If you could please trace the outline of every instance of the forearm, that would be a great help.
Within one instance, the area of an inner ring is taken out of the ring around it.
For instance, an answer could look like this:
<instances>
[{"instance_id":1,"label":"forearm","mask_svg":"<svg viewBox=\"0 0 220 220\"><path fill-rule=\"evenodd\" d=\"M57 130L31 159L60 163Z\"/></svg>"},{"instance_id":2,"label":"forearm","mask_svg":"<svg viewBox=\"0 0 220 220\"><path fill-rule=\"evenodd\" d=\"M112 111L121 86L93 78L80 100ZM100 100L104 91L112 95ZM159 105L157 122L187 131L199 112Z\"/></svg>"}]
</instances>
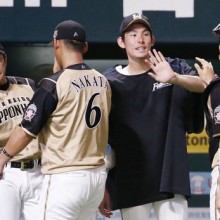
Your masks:
<instances>
[{"instance_id":1,"label":"forearm","mask_svg":"<svg viewBox=\"0 0 220 220\"><path fill-rule=\"evenodd\" d=\"M26 133L25 132L22 128L18 126L18 127L15 128L10 137L5 147L4 146L4 151L1 152L0 157L0 165L4 166L12 157L16 155L21 151L30 143L33 138L34 137L32 137Z\"/></svg>"},{"instance_id":2,"label":"forearm","mask_svg":"<svg viewBox=\"0 0 220 220\"><path fill-rule=\"evenodd\" d=\"M172 78L170 83L181 86L182 87L186 89L191 92L193 92L202 93L205 89L206 85L204 81L203 81L197 76L186 75L182 75L175 73L175 77Z\"/></svg>"}]
</instances>

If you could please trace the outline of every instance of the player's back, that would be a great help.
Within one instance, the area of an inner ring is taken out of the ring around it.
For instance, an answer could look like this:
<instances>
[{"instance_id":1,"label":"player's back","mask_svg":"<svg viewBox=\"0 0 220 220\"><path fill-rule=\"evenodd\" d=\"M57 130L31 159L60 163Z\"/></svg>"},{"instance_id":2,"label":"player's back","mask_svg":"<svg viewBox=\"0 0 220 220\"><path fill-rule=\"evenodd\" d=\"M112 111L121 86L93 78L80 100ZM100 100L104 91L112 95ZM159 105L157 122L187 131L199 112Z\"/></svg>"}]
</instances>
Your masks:
<instances>
[{"instance_id":1,"label":"player's back","mask_svg":"<svg viewBox=\"0 0 220 220\"><path fill-rule=\"evenodd\" d=\"M96 71L85 66L84 68L80 69L69 68L62 71L56 81L57 104L56 108L41 132L44 144L47 145L43 149L43 173L56 173L69 171L73 170L94 168L104 164L104 158L108 137L108 118L111 105L111 90L107 79L101 74Z\"/></svg>"}]
</instances>

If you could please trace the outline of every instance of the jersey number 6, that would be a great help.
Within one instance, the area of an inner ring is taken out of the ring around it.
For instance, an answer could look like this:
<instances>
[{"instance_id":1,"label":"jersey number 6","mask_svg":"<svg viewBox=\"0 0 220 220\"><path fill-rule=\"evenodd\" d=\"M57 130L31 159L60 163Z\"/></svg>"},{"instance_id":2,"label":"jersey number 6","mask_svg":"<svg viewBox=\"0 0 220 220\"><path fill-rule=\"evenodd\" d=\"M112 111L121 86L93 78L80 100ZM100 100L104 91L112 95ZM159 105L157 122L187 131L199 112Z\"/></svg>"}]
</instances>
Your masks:
<instances>
[{"instance_id":1,"label":"jersey number 6","mask_svg":"<svg viewBox=\"0 0 220 220\"><path fill-rule=\"evenodd\" d=\"M88 105L86 111L85 117L86 123L89 128L93 128L100 122L101 118L101 111L99 107L97 106L92 106L94 100L97 95L100 95L100 93L96 93L92 95L88 103ZM92 112L94 116L92 118ZM92 121L91 119L93 119L93 123Z\"/></svg>"}]
</instances>

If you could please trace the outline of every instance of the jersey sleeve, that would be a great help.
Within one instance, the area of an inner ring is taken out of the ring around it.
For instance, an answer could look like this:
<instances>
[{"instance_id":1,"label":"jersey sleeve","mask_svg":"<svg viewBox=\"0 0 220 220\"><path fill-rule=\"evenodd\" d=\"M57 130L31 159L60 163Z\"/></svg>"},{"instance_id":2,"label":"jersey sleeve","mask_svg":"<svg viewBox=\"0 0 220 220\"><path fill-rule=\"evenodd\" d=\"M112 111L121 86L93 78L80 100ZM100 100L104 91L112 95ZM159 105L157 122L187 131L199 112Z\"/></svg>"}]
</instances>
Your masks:
<instances>
[{"instance_id":1,"label":"jersey sleeve","mask_svg":"<svg viewBox=\"0 0 220 220\"><path fill-rule=\"evenodd\" d=\"M40 83L24 114L23 120L22 121L20 125L28 134L34 137L36 137L43 127L52 113L55 109L57 104L57 100L56 83L55 81L49 79L45 79L40 82Z\"/></svg>"},{"instance_id":2,"label":"jersey sleeve","mask_svg":"<svg viewBox=\"0 0 220 220\"><path fill-rule=\"evenodd\" d=\"M186 107L187 120L185 120L186 128L188 133L201 133L204 128L204 113L202 99L202 93L195 93L182 89L182 90L186 91L184 92L187 98ZM175 59L170 58L166 58L172 69L177 73L183 75L193 75L191 76L197 75L196 71L194 71L192 67L189 65L187 63L184 59L175 58Z\"/></svg>"},{"instance_id":3,"label":"jersey sleeve","mask_svg":"<svg viewBox=\"0 0 220 220\"><path fill-rule=\"evenodd\" d=\"M198 75L198 73L183 59L176 58L174 59L168 57L167 59L166 57L166 59L170 65L174 72L178 73L182 75Z\"/></svg>"}]
</instances>

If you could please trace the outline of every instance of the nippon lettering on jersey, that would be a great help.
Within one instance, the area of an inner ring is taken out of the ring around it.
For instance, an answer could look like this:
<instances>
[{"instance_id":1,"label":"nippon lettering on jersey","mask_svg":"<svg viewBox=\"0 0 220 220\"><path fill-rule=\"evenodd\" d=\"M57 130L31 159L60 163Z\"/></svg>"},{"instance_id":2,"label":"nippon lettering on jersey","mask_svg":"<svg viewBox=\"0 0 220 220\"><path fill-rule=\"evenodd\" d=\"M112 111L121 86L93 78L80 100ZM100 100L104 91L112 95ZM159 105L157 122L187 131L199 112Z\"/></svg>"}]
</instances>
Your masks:
<instances>
[{"instance_id":1,"label":"nippon lettering on jersey","mask_svg":"<svg viewBox=\"0 0 220 220\"><path fill-rule=\"evenodd\" d=\"M220 124L220 106L217 106L214 110L213 115L213 119L214 117L215 124Z\"/></svg>"},{"instance_id":2,"label":"nippon lettering on jersey","mask_svg":"<svg viewBox=\"0 0 220 220\"><path fill-rule=\"evenodd\" d=\"M158 82L153 84L153 88L152 91L157 91L155 90L161 89L168 86L169 86L173 85L169 83L160 83Z\"/></svg>"},{"instance_id":3,"label":"nippon lettering on jersey","mask_svg":"<svg viewBox=\"0 0 220 220\"><path fill-rule=\"evenodd\" d=\"M31 100L27 97L25 97L21 96L23 97L15 97L10 99L6 99L6 100L0 102L0 124L2 124L13 118L20 117L22 117L30 101Z\"/></svg>"},{"instance_id":4,"label":"nippon lettering on jersey","mask_svg":"<svg viewBox=\"0 0 220 220\"><path fill-rule=\"evenodd\" d=\"M90 87L101 87L107 89L105 90L109 90L109 84L105 77L99 76L93 76L85 75L81 77L80 77L77 79L71 81L71 83L76 91L78 92L85 88Z\"/></svg>"}]
</instances>

